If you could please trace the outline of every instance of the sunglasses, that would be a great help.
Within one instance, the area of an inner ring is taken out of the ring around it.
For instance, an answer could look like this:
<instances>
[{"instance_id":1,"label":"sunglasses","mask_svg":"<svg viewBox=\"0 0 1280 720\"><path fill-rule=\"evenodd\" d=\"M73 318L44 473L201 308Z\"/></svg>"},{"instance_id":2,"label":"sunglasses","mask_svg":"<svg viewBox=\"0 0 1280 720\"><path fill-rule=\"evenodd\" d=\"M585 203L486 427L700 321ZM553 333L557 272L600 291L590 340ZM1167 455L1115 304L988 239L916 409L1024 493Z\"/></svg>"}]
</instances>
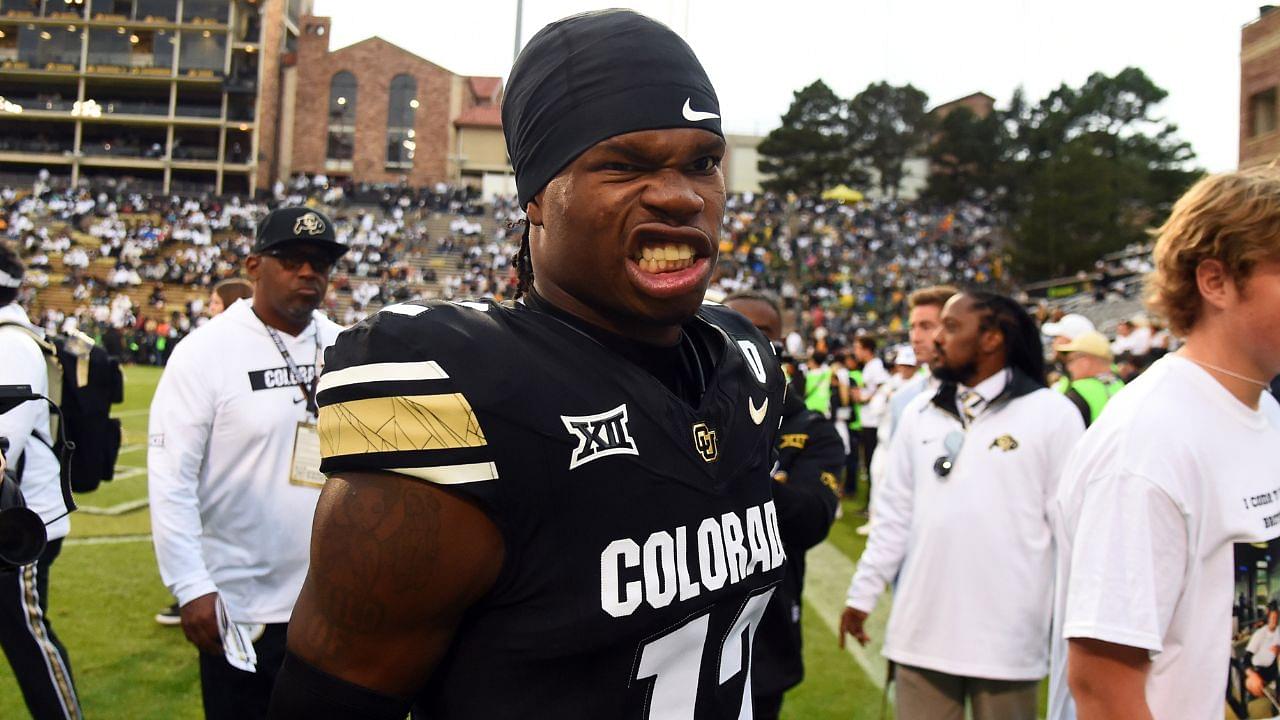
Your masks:
<instances>
[{"instance_id":1,"label":"sunglasses","mask_svg":"<svg viewBox=\"0 0 1280 720\"><path fill-rule=\"evenodd\" d=\"M326 254L318 252L311 252L294 249L269 251L261 253L277 261L286 271L293 272L299 271L304 263L309 264L314 271L321 274L327 274L332 268L335 263L335 259Z\"/></svg>"}]
</instances>

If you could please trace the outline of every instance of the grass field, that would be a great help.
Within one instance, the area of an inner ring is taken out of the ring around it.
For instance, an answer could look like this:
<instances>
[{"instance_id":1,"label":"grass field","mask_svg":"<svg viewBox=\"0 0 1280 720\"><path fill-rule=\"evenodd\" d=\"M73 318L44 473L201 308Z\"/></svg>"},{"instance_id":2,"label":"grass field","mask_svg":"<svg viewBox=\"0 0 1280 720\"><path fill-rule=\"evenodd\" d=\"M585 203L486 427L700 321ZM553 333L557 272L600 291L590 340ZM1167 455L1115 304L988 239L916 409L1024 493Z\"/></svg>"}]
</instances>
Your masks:
<instances>
[{"instance_id":1,"label":"grass field","mask_svg":"<svg viewBox=\"0 0 1280 720\"><path fill-rule=\"evenodd\" d=\"M115 481L78 500L83 509L72 517L72 533L53 569L49 612L56 632L68 648L84 711L88 718L132 720L197 718L201 716L196 653L177 628L156 625L152 616L172 600L159 579L150 541L150 516L146 506L146 413L160 373L156 368L131 367L126 370L126 401L115 409L126 432ZM791 720L872 720L879 718L885 665L875 646L839 651L834 630L854 561L863 549L864 539L853 531L862 522L852 510L864 500L848 499L843 519L837 522L827 542L810 552L804 610L807 680L788 695L782 716ZM0 664L0 718L26 718L25 708L8 664ZM871 621L871 635L882 638L888 603L883 601Z\"/></svg>"}]
</instances>

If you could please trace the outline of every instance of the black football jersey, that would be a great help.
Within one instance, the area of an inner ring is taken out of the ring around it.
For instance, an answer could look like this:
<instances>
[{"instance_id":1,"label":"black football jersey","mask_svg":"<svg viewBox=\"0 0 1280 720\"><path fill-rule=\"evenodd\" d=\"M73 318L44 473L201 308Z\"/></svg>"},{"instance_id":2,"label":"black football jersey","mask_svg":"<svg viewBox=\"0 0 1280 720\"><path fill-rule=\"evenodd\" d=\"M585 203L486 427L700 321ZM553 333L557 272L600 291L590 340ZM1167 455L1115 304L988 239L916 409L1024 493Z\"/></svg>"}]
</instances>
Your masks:
<instances>
[{"instance_id":1,"label":"black football jersey","mask_svg":"<svg viewBox=\"0 0 1280 720\"><path fill-rule=\"evenodd\" d=\"M739 314L708 304L684 327L714 348L715 366L697 408L675 396L660 381L564 320L526 306L482 301L393 305L343 334L328 352L319 397L323 472L386 470L446 486L482 506L505 538L505 564L490 594L467 614L448 653L417 701L419 712L432 720L545 717L560 720L716 718L737 719L751 698L751 645L763 613L782 575L785 556L771 491L774 442L783 402L784 379L767 341Z\"/></svg>"}]
</instances>

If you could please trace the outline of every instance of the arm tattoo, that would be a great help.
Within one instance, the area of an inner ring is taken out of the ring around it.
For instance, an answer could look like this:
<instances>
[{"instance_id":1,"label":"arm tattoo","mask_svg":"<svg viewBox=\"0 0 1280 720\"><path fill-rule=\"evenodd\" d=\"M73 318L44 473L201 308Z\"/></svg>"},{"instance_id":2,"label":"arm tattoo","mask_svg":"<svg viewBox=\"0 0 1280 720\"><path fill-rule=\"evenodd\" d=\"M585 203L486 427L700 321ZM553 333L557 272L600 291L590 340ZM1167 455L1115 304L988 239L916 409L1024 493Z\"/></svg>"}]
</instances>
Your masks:
<instances>
[{"instance_id":1,"label":"arm tattoo","mask_svg":"<svg viewBox=\"0 0 1280 720\"><path fill-rule=\"evenodd\" d=\"M348 483L341 487L330 507L314 551L322 556L313 559L312 570L315 577L315 602L322 622L310 624L312 641L329 652L340 652L354 636L381 633L400 620L394 610L428 588L431 568L439 552L440 509L439 500L411 485L411 481L397 479L376 483Z\"/></svg>"}]
</instances>

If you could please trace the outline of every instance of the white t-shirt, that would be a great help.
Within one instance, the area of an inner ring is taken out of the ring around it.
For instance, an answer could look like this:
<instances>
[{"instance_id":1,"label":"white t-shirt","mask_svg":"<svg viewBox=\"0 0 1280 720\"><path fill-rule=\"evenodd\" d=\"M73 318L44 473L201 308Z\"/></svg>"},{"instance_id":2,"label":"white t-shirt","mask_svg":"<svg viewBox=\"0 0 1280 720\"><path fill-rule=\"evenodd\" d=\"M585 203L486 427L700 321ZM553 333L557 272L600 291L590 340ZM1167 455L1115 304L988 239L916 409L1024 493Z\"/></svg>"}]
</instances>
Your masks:
<instances>
[{"instance_id":1,"label":"white t-shirt","mask_svg":"<svg viewBox=\"0 0 1280 720\"><path fill-rule=\"evenodd\" d=\"M1246 648L1246 652L1252 653L1252 665L1256 667L1267 667L1274 663L1276 659L1275 647L1280 644L1280 627L1273 629L1264 625L1253 633Z\"/></svg>"},{"instance_id":2,"label":"white t-shirt","mask_svg":"<svg viewBox=\"0 0 1280 720\"><path fill-rule=\"evenodd\" d=\"M1055 531L1059 547L1049 714L1050 720L1068 720L1076 715L1066 682L1067 638L1091 638L1149 650L1153 659L1146 686L1146 700L1156 720L1199 720L1222 717L1230 656L1231 612L1235 593L1234 543L1267 541L1280 535L1280 473L1274 457L1280 445L1280 404L1264 393L1258 410L1248 409L1202 368L1179 356L1165 356L1109 402L1106 413L1087 432L1067 464L1054 508Z\"/></svg>"},{"instance_id":3,"label":"white t-shirt","mask_svg":"<svg viewBox=\"0 0 1280 720\"><path fill-rule=\"evenodd\" d=\"M862 410L860 417L864 428L877 428L887 407L887 397L876 395L881 386L889 382L891 378L882 361L877 357L866 363L862 370L863 387L872 394L871 399L862 405Z\"/></svg>"}]
</instances>

